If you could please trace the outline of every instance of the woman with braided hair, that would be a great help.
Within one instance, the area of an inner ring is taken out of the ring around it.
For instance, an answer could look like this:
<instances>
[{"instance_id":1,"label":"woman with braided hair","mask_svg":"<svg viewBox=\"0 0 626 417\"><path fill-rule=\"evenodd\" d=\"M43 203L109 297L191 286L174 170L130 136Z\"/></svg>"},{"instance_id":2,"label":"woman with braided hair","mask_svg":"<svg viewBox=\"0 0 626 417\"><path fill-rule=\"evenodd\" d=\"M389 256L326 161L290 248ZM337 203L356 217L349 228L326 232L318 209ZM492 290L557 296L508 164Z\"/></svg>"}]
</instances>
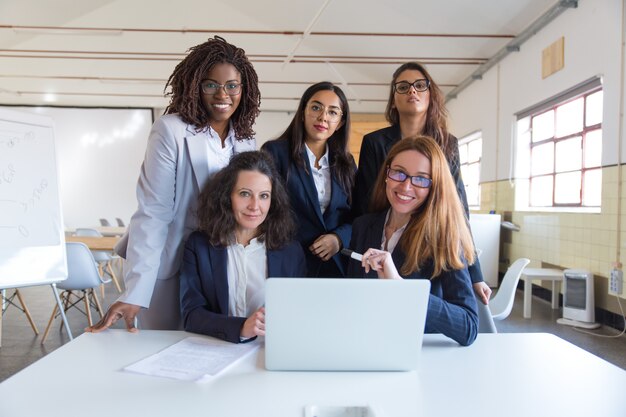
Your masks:
<instances>
[{"instance_id":1,"label":"woman with braided hair","mask_svg":"<svg viewBox=\"0 0 626 417\"><path fill-rule=\"evenodd\" d=\"M164 115L155 122L151 131L137 186L138 209L131 219L127 233L116 246L116 252L126 259L124 267L125 291L109 309L101 321L85 331L97 332L106 329L118 320L123 319L129 331L137 331L134 324L136 316L142 329L181 329L179 294L179 273L185 240L197 227L197 205L198 195L211 175L226 166L232 155L257 148L252 127L259 113L260 97L257 74L243 50L217 36L190 49L188 54L176 67L166 83L165 92L171 99Z\"/></svg>"}]
</instances>

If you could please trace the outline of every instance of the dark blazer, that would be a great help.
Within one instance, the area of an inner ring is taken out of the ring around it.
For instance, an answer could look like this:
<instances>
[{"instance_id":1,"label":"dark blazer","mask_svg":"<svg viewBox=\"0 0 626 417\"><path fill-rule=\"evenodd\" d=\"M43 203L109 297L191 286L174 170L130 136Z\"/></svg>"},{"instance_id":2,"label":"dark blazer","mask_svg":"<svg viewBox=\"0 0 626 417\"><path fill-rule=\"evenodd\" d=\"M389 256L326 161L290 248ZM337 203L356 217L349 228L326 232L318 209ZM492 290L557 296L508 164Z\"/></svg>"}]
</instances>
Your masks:
<instances>
[{"instance_id":1,"label":"dark blazer","mask_svg":"<svg viewBox=\"0 0 626 417\"><path fill-rule=\"evenodd\" d=\"M345 265L346 259L338 253L326 263L310 252L308 248L320 235L331 233L338 235L344 248L349 244L351 235L351 208L348 195L341 187L337 181L336 176L331 173L331 199L329 205L324 214L320 211L316 187L312 176L308 157L305 149L301 155L307 167L308 173L291 159L288 141L284 139L278 139L265 143L261 148L272 156L277 169L284 181L296 219L298 227L296 238L302 246L306 257L308 276L313 277L345 277ZM334 157L330 153L329 162L332 168Z\"/></svg>"},{"instance_id":2,"label":"dark blazer","mask_svg":"<svg viewBox=\"0 0 626 417\"><path fill-rule=\"evenodd\" d=\"M354 188L352 209L354 218L369 212L369 202L376 179L390 150L401 138L401 133L399 125L393 125L370 133L364 136L361 146L359 160L359 165ZM453 142L456 153L453 161L448 160L450 171L456 184L457 192L462 203L467 217L469 220L469 208L464 184L460 172L460 161L458 153L458 139L450 134L448 139ZM473 283L484 281L478 258L475 263L469 267L470 276Z\"/></svg>"},{"instance_id":3,"label":"dark blazer","mask_svg":"<svg viewBox=\"0 0 626 417\"><path fill-rule=\"evenodd\" d=\"M211 245L207 237L204 233L196 231L191 234L185 245L182 267L180 275L180 292L181 312L185 330L190 332L204 334L235 343L239 343L241 329L247 317L228 317L229 292L227 274L228 255L226 247L216 247ZM305 277L306 269L302 249L298 243L293 242L279 250L267 250L268 273L269 277Z\"/></svg>"},{"instance_id":4,"label":"dark blazer","mask_svg":"<svg viewBox=\"0 0 626 417\"><path fill-rule=\"evenodd\" d=\"M429 333L441 333L466 346L474 342L478 332L478 317L476 301L467 268L456 270L446 271L432 280L433 265L430 263L421 270L402 277L406 279L430 279L431 287L426 320L425 331ZM384 227L386 212L363 215L354 220L352 237L350 248L361 254L370 248L380 248ZM366 274L360 263L350 258L348 269L348 277L366 277L377 278L377 274L374 270ZM392 253L394 264L399 271L405 260L405 256L398 244Z\"/></svg>"}]
</instances>

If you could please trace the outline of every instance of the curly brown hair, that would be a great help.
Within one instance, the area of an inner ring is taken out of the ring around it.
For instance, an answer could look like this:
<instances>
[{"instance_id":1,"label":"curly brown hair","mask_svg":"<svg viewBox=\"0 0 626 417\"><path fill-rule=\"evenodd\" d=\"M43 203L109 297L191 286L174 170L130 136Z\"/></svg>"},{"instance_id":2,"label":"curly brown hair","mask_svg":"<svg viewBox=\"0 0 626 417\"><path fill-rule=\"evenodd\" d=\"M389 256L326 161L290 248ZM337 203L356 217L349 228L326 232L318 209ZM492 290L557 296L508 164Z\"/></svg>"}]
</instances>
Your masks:
<instances>
[{"instance_id":1,"label":"curly brown hair","mask_svg":"<svg viewBox=\"0 0 626 417\"><path fill-rule=\"evenodd\" d=\"M293 239L296 229L287 193L275 168L272 157L264 151L248 151L234 155L228 165L214 175L206 185L199 196L198 211L198 228L207 235L212 245L217 246L226 246L235 243L235 230L237 225L232 207L231 196L241 171L255 171L265 175L269 178L272 186L270 208L264 221L258 228L258 234L259 240L264 241L267 249L272 250L282 248Z\"/></svg>"},{"instance_id":2,"label":"curly brown hair","mask_svg":"<svg viewBox=\"0 0 626 417\"><path fill-rule=\"evenodd\" d=\"M260 93L258 85L258 77L244 50L229 43L218 35L213 38L189 49L188 54L176 67L167 82L164 91L165 95L171 98L165 114L177 113L184 122L195 126L198 131L208 129L210 122L210 116L202 101L201 82L215 65L222 63L227 63L233 65L241 75L243 88L241 100L239 105L231 118L232 125L237 139L245 139L254 137L255 132L251 129L259 113L260 101ZM169 86L171 91L167 92Z\"/></svg>"}]
</instances>

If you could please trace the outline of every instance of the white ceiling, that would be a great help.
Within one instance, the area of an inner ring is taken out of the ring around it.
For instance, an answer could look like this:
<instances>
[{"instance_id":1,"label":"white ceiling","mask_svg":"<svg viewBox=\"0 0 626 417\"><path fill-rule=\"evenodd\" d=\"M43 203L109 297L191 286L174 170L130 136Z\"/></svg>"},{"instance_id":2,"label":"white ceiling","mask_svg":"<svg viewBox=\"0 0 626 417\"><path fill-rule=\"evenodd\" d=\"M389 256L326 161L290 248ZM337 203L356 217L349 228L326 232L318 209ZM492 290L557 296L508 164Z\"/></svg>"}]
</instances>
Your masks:
<instances>
[{"instance_id":1,"label":"white ceiling","mask_svg":"<svg viewBox=\"0 0 626 417\"><path fill-rule=\"evenodd\" d=\"M391 74L403 62L413 60L423 62L446 94L554 5L557 0L386 0L204 0L5 0L0 0L0 104L136 107L166 107L163 90L168 77L187 49L217 34L246 50L258 73L262 96L262 111L293 110L305 87L317 81L330 80L343 86L354 112L383 112Z\"/></svg>"}]
</instances>

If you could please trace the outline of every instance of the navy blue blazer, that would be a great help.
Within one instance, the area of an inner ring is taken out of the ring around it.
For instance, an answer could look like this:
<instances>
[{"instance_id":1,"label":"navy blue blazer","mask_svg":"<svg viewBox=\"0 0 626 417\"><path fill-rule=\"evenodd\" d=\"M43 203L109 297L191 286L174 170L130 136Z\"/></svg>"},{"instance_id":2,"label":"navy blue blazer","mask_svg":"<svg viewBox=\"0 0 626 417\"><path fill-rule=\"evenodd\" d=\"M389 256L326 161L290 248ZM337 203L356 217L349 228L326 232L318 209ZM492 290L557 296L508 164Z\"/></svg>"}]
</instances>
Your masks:
<instances>
[{"instance_id":1,"label":"navy blue blazer","mask_svg":"<svg viewBox=\"0 0 626 417\"><path fill-rule=\"evenodd\" d=\"M390 150L401 138L401 133L399 125L393 125L365 135L361 145L358 170L355 181L352 209L354 218L369 212L369 204L375 181ZM456 185L457 192L462 203L467 217L469 220L469 208L464 184L460 172L460 161L458 153L458 139L450 134L448 139L455 143L456 156L453 161L448 161L450 170ZM484 281L478 258L475 263L469 266L469 271L472 282L475 283Z\"/></svg>"},{"instance_id":2,"label":"navy blue blazer","mask_svg":"<svg viewBox=\"0 0 626 417\"><path fill-rule=\"evenodd\" d=\"M298 227L296 238L302 246L305 253L309 277L345 277L345 267L346 259L338 253L326 263L310 252L308 248L320 235L334 233L339 236L343 247L347 247L350 241L351 233L351 208L348 194L341 188L331 170L331 199L329 205L324 214L320 210L318 197L308 157L304 149L302 155L303 160L307 165L308 173L291 159L288 141L284 139L278 139L265 143L261 148L272 156L277 169L284 181L290 200L291 206L296 216ZM334 159L331 153L329 162L332 167Z\"/></svg>"},{"instance_id":3,"label":"navy blue blazer","mask_svg":"<svg viewBox=\"0 0 626 417\"><path fill-rule=\"evenodd\" d=\"M212 245L204 233L197 231L190 235L185 245L182 267L180 275L180 292L181 312L185 330L190 332L204 334L235 343L239 343L241 329L247 317L228 317L229 292L227 274L228 255L226 247L216 247ZM300 246L296 241L279 250L267 250L268 273L269 277L305 277L306 270L303 252Z\"/></svg>"},{"instance_id":4,"label":"navy blue blazer","mask_svg":"<svg viewBox=\"0 0 626 417\"><path fill-rule=\"evenodd\" d=\"M430 279L431 287L426 319L425 332L430 333L441 333L466 346L471 344L477 336L478 330L478 317L476 301L467 268L459 270L444 271L438 278L431 279L433 266L430 262L419 271L402 277L406 279ZM364 215L354 220L352 237L350 248L361 254L370 248L380 248L384 227L386 212ZM374 270L366 274L360 262L350 258L348 269L348 277L366 277L377 278L377 274ZM405 260L405 256L398 244L392 253L394 264L399 271Z\"/></svg>"}]
</instances>

